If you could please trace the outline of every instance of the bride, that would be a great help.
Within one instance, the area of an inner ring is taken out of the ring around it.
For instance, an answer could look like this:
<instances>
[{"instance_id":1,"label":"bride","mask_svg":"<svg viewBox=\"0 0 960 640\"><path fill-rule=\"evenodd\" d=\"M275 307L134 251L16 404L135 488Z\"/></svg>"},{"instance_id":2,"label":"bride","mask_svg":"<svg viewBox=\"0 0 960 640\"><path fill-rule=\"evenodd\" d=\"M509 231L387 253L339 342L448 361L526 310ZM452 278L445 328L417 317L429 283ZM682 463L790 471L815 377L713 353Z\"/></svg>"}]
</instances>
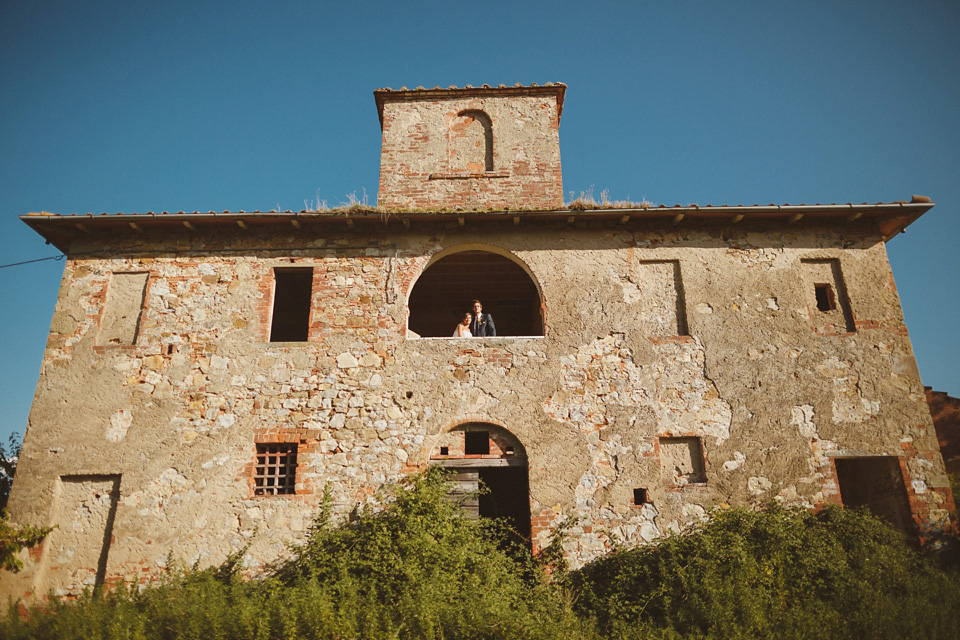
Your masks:
<instances>
[{"instance_id":1,"label":"bride","mask_svg":"<svg viewBox=\"0 0 960 640\"><path fill-rule=\"evenodd\" d=\"M470 312L466 312L460 322L456 327L453 333L453 337L466 338L473 337L469 327L472 320L472 315Z\"/></svg>"}]
</instances>

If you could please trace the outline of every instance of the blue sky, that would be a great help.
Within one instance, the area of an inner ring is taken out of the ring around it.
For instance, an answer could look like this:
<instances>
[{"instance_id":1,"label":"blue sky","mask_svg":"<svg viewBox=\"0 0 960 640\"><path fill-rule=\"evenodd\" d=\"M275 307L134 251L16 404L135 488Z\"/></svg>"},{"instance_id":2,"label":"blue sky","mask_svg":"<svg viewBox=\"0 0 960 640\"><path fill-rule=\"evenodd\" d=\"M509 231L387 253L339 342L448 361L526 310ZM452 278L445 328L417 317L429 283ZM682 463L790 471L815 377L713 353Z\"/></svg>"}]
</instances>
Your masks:
<instances>
[{"instance_id":1,"label":"blue sky","mask_svg":"<svg viewBox=\"0 0 960 640\"><path fill-rule=\"evenodd\" d=\"M372 90L379 87L566 82L568 88L560 131L565 190L666 204L889 202L928 194L938 205L887 245L924 383L960 397L960 340L957 336L960 217L960 1L641 2L263 2L63 2L4 0L0 10L0 265L58 254L16 217L39 209L58 213L298 209L319 197L333 206L366 189L372 203L378 182L379 129ZM7 338L0 364L0 439L25 427L63 264L49 261L0 269L0 333Z\"/></svg>"}]
</instances>

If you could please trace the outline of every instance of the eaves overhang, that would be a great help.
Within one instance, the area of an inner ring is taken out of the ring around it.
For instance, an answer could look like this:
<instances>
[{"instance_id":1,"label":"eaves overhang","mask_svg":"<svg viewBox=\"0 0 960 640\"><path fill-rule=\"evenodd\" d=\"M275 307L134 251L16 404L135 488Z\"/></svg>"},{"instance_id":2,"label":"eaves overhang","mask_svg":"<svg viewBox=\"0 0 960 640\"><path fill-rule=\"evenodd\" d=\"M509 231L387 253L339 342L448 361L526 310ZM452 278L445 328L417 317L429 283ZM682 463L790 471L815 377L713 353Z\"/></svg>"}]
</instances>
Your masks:
<instances>
[{"instance_id":1,"label":"eaves overhang","mask_svg":"<svg viewBox=\"0 0 960 640\"><path fill-rule=\"evenodd\" d=\"M404 87L397 89L385 88L373 90L376 101L381 128L383 127L383 115L384 105L389 102L440 100L477 97L547 95L556 96L558 123L562 114L566 85L562 83L547 83L541 85L534 83L528 85L516 84L512 86L501 84L494 86L485 84L478 87L467 85L463 87L451 86L447 88L436 86L432 88L418 87L411 89Z\"/></svg>"},{"instance_id":2,"label":"eaves overhang","mask_svg":"<svg viewBox=\"0 0 960 640\"><path fill-rule=\"evenodd\" d=\"M338 232L365 231L400 233L432 227L503 224L530 227L546 225L603 222L625 225L640 223L680 226L697 225L731 225L746 226L760 223L802 226L813 224L849 225L854 224L873 224L884 242L899 233L935 205L927 197L915 196L910 202L812 205L686 205L626 208L569 208L550 210L426 211L383 211L375 209L352 209L327 211L209 212L77 214L30 213L19 217L49 243L67 255L75 241L81 240L87 245L97 242L98 234L105 239L127 234L142 236L161 231L177 231L187 234L208 230L230 230L244 234L282 230L328 230Z\"/></svg>"}]
</instances>

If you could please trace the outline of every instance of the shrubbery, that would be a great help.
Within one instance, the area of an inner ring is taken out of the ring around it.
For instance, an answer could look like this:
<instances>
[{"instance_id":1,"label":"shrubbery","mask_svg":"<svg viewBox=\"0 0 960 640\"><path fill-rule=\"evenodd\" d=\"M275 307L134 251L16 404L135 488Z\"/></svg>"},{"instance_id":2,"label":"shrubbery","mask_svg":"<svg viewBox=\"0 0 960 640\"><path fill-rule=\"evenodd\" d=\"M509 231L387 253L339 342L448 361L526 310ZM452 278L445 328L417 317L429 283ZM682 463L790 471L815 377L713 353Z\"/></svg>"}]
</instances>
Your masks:
<instances>
[{"instance_id":1,"label":"shrubbery","mask_svg":"<svg viewBox=\"0 0 960 640\"><path fill-rule=\"evenodd\" d=\"M715 511L708 522L648 546L612 553L571 576L572 589L578 594L577 609L581 615L594 617L605 635L637 637L742 638L812 639L821 638L960 639L960 576L937 567L905 543L902 535L865 511L830 507L817 513L771 505L758 513L742 508Z\"/></svg>"},{"instance_id":2,"label":"shrubbery","mask_svg":"<svg viewBox=\"0 0 960 640\"><path fill-rule=\"evenodd\" d=\"M455 506L445 498L446 488L441 471L431 470L399 486L384 509L362 511L343 524L330 526L325 507L312 526L308 541L266 579L247 582L236 577L237 556L217 568L200 571L171 571L164 583L140 592L135 586L70 602L52 601L21 616L13 607L0 623L0 638L190 638L578 638L956 638L960 635L960 578L952 571L939 569L906 545L895 532L865 513L839 509L811 512L770 507L757 513L741 509L718 510L707 523L645 547L617 551L576 572L547 571L524 551L508 548L507 538L496 527L459 517Z\"/></svg>"},{"instance_id":3,"label":"shrubbery","mask_svg":"<svg viewBox=\"0 0 960 640\"><path fill-rule=\"evenodd\" d=\"M27 621L12 609L0 626L0 638L115 639L157 639L392 638L576 638L586 626L576 618L559 585L547 581L528 555L502 550L498 530L458 516L457 506L445 498L446 486L442 470L435 469L414 477L394 490L393 500L381 511L365 510L336 528L329 525L325 508L314 522L307 543L265 580L243 581L235 575L239 557L233 557L221 567L202 571L174 571L163 584L140 592L135 588L115 590L99 598L90 593L76 602L55 602L32 610Z\"/></svg>"}]
</instances>

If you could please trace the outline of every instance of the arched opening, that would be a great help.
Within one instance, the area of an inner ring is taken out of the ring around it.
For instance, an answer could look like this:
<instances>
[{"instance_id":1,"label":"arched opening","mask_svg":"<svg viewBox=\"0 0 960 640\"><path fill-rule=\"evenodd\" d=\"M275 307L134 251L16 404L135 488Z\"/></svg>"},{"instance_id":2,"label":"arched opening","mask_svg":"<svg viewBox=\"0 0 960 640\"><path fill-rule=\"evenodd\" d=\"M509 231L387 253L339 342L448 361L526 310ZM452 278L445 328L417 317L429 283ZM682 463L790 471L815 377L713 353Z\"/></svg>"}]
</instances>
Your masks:
<instances>
[{"instance_id":1,"label":"arched opening","mask_svg":"<svg viewBox=\"0 0 960 640\"><path fill-rule=\"evenodd\" d=\"M492 122L489 116L485 112L478 110L463 110L457 114L457 118L450 125L450 151L451 168L474 172L494 170Z\"/></svg>"},{"instance_id":2,"label":"arched opening","mask_svg":"<svg viewBox=\"0 0 960 640\"><path fill-rule=\"evenodd\" d=\"M480 299L484 313L492 315L498 336L543 336L542 310L539 289L529 273L517 262L497 253L481 250L464 250L441 257L427 267L416 282L408 299L409 329L422 337L450 337L464 313L471 310L473 299Z\"/></svg>"},{"instance_id":3,"label":"arched opening","mask_svg":"<svg viewBox=\"0 0 960 640\"><path fill-rule=\"evenodd\" d=\"M462 424L442 435L431 453L430 462L452 470L452 494L457 497L466 516L474 518L498 518L503 520L525 545L530 546L531 526L527 458L525 450L517 438L504 428L489 423L473 422ZM480 483L488 490L477 496Z\"/></svg>"}]
</instances>

